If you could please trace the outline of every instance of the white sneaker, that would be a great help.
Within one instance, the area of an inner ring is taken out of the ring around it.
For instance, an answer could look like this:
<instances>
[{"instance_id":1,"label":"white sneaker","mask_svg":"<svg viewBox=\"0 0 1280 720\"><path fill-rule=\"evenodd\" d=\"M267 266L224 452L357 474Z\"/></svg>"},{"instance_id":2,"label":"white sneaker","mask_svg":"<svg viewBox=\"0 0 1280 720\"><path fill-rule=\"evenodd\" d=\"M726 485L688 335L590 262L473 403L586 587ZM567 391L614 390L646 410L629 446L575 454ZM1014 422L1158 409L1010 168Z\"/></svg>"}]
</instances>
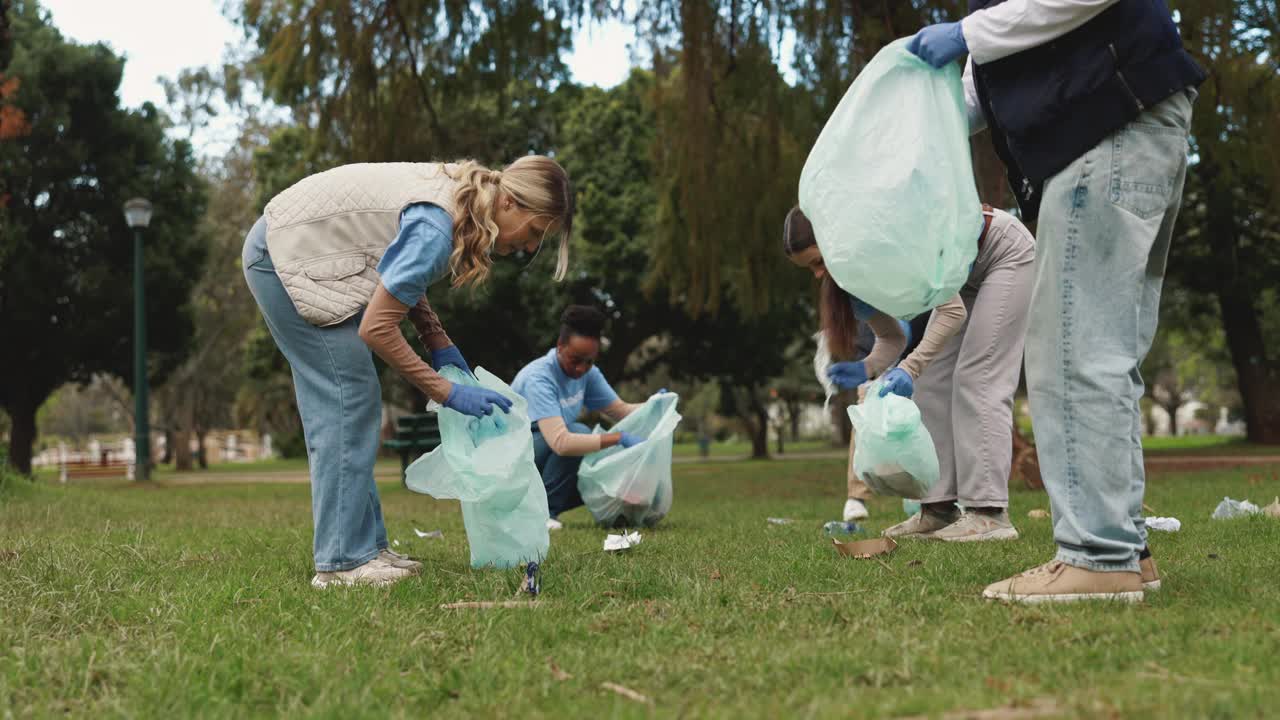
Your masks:
<instances>
[{"instance_id":1,"label":"white sneaker","mask_svg":"<svg viewBox=\"0 0 1280 720\"><path fill-rule=\"evenodd\" d=\"M849 522L869 518L869 513L863 501L853 498L848 498L843 509L842 517L845 522Z\"/></svg>"},{"instance_id":2,"label":"white sneaker","mask_svg":"<svg viewBox=\"0 0 1280 720\"><path fill-rule=\"evenodd\" d=\"M399 553L388 548L383 548L377 558L397 568L410 570L415 574L419 574L423 569L423 564L410 558L406 555Z\"/></svg>"},{"instance_id":3,"label":"white sneaker","mask_svg":"<svg viewBox=\"0 0 1280 720\"><path fill-rule=\"evenodd\" d=\"M560 530L564 528L563 523L554 518L549 518L547 521L546 526L549 531Z\"/></svg>"},{"instance_id":4,"label":"white sneaker","mask_svg":"<svg viewBox=\"0 0 1280 720\"><path fill-rule=\"evenodd\" d=\"M319 572L312 578L311 585L319 590L336 585L364 585L381 586L388 585L413 576L414 572L410 570L393 566L377 556L359 567L344 571Z\"/></svg>"}]
</instances>

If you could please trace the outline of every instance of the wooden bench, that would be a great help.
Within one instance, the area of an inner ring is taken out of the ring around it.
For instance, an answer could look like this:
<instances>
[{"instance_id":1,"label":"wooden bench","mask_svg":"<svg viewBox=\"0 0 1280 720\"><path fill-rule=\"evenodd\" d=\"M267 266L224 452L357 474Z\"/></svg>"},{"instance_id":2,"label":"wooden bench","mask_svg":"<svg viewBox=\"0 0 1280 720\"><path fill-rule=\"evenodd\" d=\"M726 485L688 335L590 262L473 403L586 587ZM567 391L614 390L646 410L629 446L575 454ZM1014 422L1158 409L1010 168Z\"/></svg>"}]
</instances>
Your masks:
<instances>
[{"instance_id":1,"label":"wooden bench","mask_svg":"<svg viewBox=\"0 0 1280 720\"><path fill-rule=\"evenodd\" d=\"M60 482L64 483L71 479L126 477L132 479L131 464L117 461L107 462L72 461L62 464L60 471Z\"/></svg>"},{"instance_id":2,"label":"wooden bench","mask_svg":"<svg viewBox=\"0 0 1280 720\"><path fill-rule=\"evenodd\" d=\"M383 442L383 446L396 451L401 459L403 484L406 480L405 474L410 463L418 457L440 446L441 440L437 415L432 413L404 415L397 420L397 429L394 437Z\"/></svg>"}]
</instances>

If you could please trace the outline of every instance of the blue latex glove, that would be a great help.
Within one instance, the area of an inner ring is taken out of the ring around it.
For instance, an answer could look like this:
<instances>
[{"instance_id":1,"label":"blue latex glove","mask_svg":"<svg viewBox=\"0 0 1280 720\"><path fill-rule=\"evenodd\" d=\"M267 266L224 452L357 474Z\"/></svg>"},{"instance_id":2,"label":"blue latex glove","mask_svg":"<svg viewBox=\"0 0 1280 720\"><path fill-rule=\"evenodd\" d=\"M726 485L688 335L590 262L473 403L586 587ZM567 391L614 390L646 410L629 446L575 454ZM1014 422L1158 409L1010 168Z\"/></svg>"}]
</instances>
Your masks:
<instances>
[{"instance_id":1,"label":"blue latex glove","mask_svg":"<svg viewBox=\"0 0 1280 720\"><path fill-rule=\"evenodd\" d=\"M911 397L913 393L913 382L909 374L904 370L900 368L895 368L883 376L879 397L884 397L891 392L894 394L907 398Z\"/></svg>"},{"instance_id":2,"label":"blue latex glove","mask_svg":"<svg viewBox=\"0 0 1280 720\"><path fill-rule=\"evenodd\" d=\"M852 305L854 313L856 319L865 322L880 311L858 298L854 297L852 300Z\"/></svg>"},{"instance_id":3,"label":"blue latex glove","mask_svg":"<svg viewBox=\"0 0 1280 720\"><path fill-rule=\"evenodd\" d=\"M456 345L450 345L444 348L431 351L431 364L433 369L437 371L441 370L445 365L453 365L470 375L474 375L460 351Z\"/></svg>"},{"instance_id":4,"label":"blue latex glove","mask_svg":"<svg viewBox=\"0 0 1280 720\"><path fill-rule=\"evenodd\" d=\"M907 45L907 49L935 68L939 68L953 61L968 51L967 45L960 22L949 22L926 26L913 36Z\"/></svg>"},{"instance_id":5,"label":"blue latex glove","mask_svg":"<svg viewBox=\"0 0 1280 720\"><path fill-rule=\"evenodd\" d=\"M624 448L630 448L645 441L643 438L624 431L620 433L620 439L619 444Z\"/></svg>"},{"instance_id":6,"label":"blue latex glove","mask_svg":"<svg viewBox=\"0 0 1280 720\"><path fill-rule=\"evenodd\" d=\"M493 411L493 406L499 407L504 413L509 412L513 402L499 393L485 388L454 384L444 406L461 413L475 417L489 416Z\"/></svg>"},{"instance_id":7,"label":"blue latex glove","mask_svg":"<svg viewBox=\"0 0 1280 720\"><path fill-rule=\"evenodd\" d=\"M845 361L835 363L828 368L827 373L828 378L838 387L843 390L851 390L866 382L868 378L865 363L861 361Z\"/></svg>"}]
</instances>

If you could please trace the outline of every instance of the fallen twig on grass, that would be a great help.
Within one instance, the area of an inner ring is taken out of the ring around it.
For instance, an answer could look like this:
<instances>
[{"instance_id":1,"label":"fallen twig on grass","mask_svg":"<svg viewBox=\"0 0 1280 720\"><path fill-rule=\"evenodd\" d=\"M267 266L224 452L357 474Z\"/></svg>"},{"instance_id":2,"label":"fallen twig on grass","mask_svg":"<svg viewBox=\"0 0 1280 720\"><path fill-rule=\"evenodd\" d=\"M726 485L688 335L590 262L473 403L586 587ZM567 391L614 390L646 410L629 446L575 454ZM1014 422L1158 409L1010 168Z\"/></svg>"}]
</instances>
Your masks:
<instances>
[{"instance_id":1,"label":"fallen twig on grass","mask_svg":"<svg viewBox=\"0 0 1280 720\"><path fill-rule=\"evenodd\" d=\"M541 606L541 602L503 601L499 602L479 601L474 601L470 602L459 602L442 604L439 609L481 609L504 608L532 608Z\"/></svg>"},{"instance_id":2,"label":"fallen twig on grass","mask_svg":"<svg viewBox=\"0 0 1280 720\"><path fill-rule=\"evenodd\" d=\"M603 682L600 687L639 703L647 704L651 702L648 697L635 691L620 685L609 682Z\"/></svg>"}]
</instances>

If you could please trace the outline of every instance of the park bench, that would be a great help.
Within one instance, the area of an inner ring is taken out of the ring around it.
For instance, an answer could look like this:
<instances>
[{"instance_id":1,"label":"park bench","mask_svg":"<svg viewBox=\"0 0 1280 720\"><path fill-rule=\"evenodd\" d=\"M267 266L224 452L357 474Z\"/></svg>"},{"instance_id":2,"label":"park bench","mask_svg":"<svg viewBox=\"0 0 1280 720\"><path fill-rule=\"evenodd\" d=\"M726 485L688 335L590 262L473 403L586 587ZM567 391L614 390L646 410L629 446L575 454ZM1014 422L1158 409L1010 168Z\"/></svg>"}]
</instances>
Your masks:
<instances>
[{"instance_id":1,"label":"park bench","mask_svg":"<svg viewBox=\"0 0 1280 720\"><path fill-rule=\"evenodd\" d=\"M60 482L64 483L73 479L125 477L132 479L131 464L121 461L99 462L87 461L67 461L60 466Z\"/></svg>"},{"instance_id":2,"label":"park bench","mask_svg":"<svg viewBox=\"0 0 1280 720\"><path fill-rule=\"evenodd\" d=\"M405 473L410 462L419 456L432 450L440 445L441 439L437 415L433 413L404 415L398 419L396 432L394 437L383 442L384 447L397 451L401 459L402 483L405 482Z\"/></svg>"}]
</instances>

